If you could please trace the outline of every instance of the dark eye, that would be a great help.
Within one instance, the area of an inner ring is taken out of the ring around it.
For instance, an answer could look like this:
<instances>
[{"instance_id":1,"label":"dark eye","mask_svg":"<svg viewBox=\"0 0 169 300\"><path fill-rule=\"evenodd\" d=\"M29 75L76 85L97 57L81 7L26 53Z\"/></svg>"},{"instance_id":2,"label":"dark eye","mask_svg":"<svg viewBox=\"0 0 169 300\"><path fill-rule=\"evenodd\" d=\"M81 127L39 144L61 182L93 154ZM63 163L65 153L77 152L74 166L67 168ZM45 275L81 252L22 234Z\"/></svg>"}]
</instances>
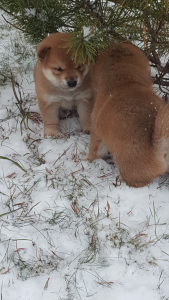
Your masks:
<instances>
[{"instance_id":1,"label":"dark eye","mask_svg":"<svg viewBox=\"0 0 169 300\"><path fill-rule=\"evenodd\" d=\"M83 66L81 65L80 65L76 68L79 69Z\"/></svg>"},{"instance_id":2,"label":"dark eye","mask_svg":"<svg viewBox=\"0 0 169 300\"><path fill-rule=\"evenodd\" d=\"M54 68L55 70L60 72L64 70L61 68Z\"/></svg>"}]
</instances>

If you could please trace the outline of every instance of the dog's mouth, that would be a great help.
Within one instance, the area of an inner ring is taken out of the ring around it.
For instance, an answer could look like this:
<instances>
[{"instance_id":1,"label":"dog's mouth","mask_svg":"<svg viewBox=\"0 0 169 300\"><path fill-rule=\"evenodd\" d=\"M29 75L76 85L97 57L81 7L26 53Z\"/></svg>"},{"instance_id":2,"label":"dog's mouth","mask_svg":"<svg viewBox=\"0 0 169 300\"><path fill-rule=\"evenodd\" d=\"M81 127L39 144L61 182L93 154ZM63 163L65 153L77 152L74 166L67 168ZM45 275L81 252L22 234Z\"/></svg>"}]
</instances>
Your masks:
<instances>
[{"instance_id":1,"label":"dog's mouth","mask_svg":"<svg viewBox=\"0 0 169 300\"><path fill-rule=\"evenodd\" d=\"M76 90L77 88L78 87L69 88L71 87L60 86L60 90L61 89L65 91L69 91L72 92Z\"/></svg>"}]
</instances>

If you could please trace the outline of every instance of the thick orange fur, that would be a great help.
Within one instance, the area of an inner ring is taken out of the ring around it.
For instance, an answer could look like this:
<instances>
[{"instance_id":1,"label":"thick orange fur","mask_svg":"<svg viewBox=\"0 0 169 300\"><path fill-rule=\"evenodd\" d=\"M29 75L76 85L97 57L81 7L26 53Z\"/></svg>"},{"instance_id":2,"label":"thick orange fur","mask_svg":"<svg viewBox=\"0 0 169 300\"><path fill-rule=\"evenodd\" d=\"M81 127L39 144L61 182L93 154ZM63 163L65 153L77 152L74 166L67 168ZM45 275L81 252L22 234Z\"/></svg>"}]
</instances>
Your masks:
<instances>
[{"instance_id":1,"label":"thick orange fur","mask_svg":"<svg viewBox=\"0 0 169 300\"><path fill-rule=\"evenodd\" d=\"M123 43L119 44L114 44L102 54L98 56L96 63L93 70L93 83L97 94L92 116L91 140L89 153L86 158L91 161L99 157L99 149L103 142L113 156L115 162L119 170L121 177L129 186L138 187L144 186L150 183L153 178L168 170L169 162L169 108L153 91L152 84L150 76L149 63L142 51L135 46L129 43Z\"/></svg>"},{"instance_id":2,"label":"thick orange fur","mask_svg":"<svg viewBox=\"0 0 169 300\"><path fill-rule=\"evenodd\" d=\"M71 60L71 52L68 52L68 49L64 47L70 38L71 34L69 33L54 33L45 38L39 45L37 49L37 62L34 69L34 77L37 96L40 110L44 125L44 135L57 137L59 130L59 108L71 109L73 106L77 106L81 127L83 132L86 133L90 131L91 113L94 102L94 92L91 83L90 67L86 64L80 64Z\"/></svg>"}]
</instances>

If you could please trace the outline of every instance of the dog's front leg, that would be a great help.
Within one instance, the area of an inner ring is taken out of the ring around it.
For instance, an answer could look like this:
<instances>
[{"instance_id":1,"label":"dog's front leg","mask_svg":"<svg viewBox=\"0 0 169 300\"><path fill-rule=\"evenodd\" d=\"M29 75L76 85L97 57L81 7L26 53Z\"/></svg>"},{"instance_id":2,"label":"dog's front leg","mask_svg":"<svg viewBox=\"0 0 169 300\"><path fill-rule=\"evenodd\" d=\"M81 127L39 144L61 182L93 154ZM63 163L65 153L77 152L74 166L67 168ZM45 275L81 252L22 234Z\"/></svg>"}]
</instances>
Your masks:
<instances>
[{"instance_id":1,"label":"dog's front leg","mask_svg":"<svg viewBox=\"0 0 169 300\"><path fill-rule=\"evenodd\" d=\"M82 101L81 100L77 102L77 111L79 116L82 132L85 133L89 134L90 133L91 123L91 115L94 103L95 102L91 99L86 99Z\"/></svg>"},{"instance_id":2,"label":"dog's front leg","mask_svg":"<svg viewBox=\"0 0 169 300\"><path fill-rule=\"evenodd\" d=\"M39 101L39 106L42 118L44 125L44 136L46 137L48 136L57 137L59 130L59 107L57 103L50 103Z\"/></svg>"}]
</instances>

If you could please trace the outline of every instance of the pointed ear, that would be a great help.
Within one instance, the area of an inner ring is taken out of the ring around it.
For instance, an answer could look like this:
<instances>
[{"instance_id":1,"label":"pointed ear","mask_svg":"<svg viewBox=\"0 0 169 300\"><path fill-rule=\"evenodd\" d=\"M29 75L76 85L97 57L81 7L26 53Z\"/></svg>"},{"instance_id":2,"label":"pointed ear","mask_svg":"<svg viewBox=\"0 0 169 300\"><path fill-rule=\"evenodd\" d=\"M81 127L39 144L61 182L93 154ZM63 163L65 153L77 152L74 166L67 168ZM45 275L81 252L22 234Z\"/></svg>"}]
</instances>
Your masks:
<instances>
[{"instance_id":1,"label":"pointed ear","mask_svg":"<svg viewBox=\"0 0 169 300\"><path fill-rule=\"evenodd\" d=\"M51 48L52 47L43 47L45 48L38 49L37 52L38 59L41 61L43 61L47 56L48 55Z\"/></svg>"}]
</instances>

